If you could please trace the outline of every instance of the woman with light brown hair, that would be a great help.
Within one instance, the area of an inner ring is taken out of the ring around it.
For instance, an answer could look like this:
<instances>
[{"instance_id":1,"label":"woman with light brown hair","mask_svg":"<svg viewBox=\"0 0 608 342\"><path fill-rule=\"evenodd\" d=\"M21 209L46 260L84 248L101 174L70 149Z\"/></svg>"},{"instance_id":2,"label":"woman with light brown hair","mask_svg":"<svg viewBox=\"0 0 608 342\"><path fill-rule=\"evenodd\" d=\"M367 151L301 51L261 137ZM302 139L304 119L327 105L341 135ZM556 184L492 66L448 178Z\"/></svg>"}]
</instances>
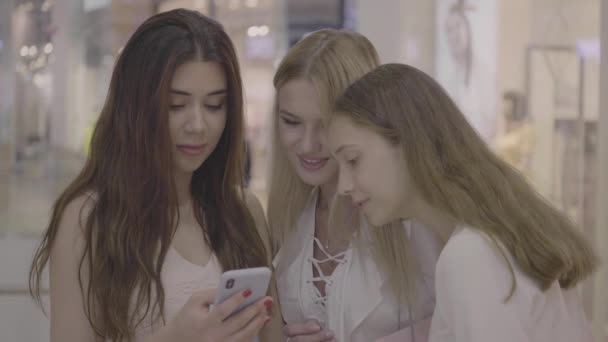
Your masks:
<instances>
[{"instance_id":1,"label":"woman with light brown hair","mask_svg":"<svg viewBox=\"0 0 608 342\"><path fill-rule=\"evenodd\" d=\"M368 39L358 33L326 29L311 33L292 47L279 66L274 78L274 85L277 92L274 114L272 118L273 136L268 212L280 306L285 323L284 333L290 342L340 341L369 342L396 334L410 338L419 330L424 335L424 318L430 318L434 306L433 275L439 242L431 232L418 227L412 222L390 221L384 229L370 231L355 207L336 197L337 165L326 147L324 122L337 97L354 81L379 64L377 53ZM409 329L419 321L418 329ZM421 336L417 341L425 342Z\"/></svg>"},{"instance_id":2,"label":"woman with light brown hair","mask_svg":"<svg viewBox=\"0 0 608 342\"><path fill-rule=\"evenodd\" d=\"M424 223L427 228L448 239L437 263L435 278L437 300L429 337L430 342L579 342L592 340L583 309L574 287L592 274L598 262L591 246L566 216L554 208L527 183L522 175L496 156L487 146L439 84L426 74L410 66L399 64L387 64L373 70L351 85L337 102L328 123L328 145L339 164L338 192L349 197L373 226L379 227L396 219L415 219Z\"/></svg>"},{"instance_id":3,"label":"woman with light brown hair","mask_svg":"<svg viewBox=\"0 0 608 342\"><path fill-rule=\"evenodd\" d=\"M269 323L273 299L268 296L228 319L229 314L252 293L247 288L211 310L221 273L228 270L269 265L265 217L257 199L243 191L242 176L244 122L241 77L233 44L219 23L197 12L181 9L158 14L148 19L134 32L116 62L105 104L94 130L89 156L81 172L56 201L50 222L32 264L30 286L33 296L40 301L40 286L44 268L50 263L50 321L52 342L134 341L141 342L195 342L214 341L249 342L261 332L263 341L275 341L281 337L272 334Z\"/></svg>"}]
</instances>

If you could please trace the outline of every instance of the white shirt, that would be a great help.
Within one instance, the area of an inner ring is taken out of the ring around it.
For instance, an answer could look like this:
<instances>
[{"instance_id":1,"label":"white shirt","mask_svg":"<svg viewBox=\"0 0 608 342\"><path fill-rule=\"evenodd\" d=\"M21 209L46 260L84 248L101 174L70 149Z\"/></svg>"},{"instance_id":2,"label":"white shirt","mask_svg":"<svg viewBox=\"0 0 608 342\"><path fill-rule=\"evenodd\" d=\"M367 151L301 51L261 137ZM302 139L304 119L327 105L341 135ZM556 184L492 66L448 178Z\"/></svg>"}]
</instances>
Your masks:
<instances>
[{"instance_id":1,"label":"white shirt","mask_svg":"<svg viewBox=\"0 0 608 342\"><path fill-rule=\"evenodd\" d=\"M436 289L437 303L432 321L429 342L582 342L593 341L590 332L581 303L575 291L561 289L557 281L544 293L532 279L521 271L512 258L508 255L509 261L513 265L516 282L516 291L507 303L503 303L509 293L512 282L510 273L505 260L497 248L486 235L476 230L468 228L458 228L452 235L440 255L436 270Z\"/></svg>"},{"instance_id":2,"label":"white shirt","mask_svg":"<svg viewBox=\"0 0 608 342\"><path fill-rule=\"evenodd\" d=\"M337 273L332 276L333 285L326 289L326 324L340 342L370 342L394 333L400 329L406 329L411 325L408 308L397 304L397 299L388 282L388 275L380 271L368 248L362 248L353 243L346 256L347 262L337 268ZM315 212L317 196L316 190L311 197L297 224L295 232L286 240L273 261L283 317L287 324L301 322L310 318L318 318L310 304L316 299L307 282L312 271L312 265L309 260L315 226ZM425 318L431 316L435 302L434 290L434 268L439 252L439 245L432 234L423 227L407 223L403 228L410 231L410 239L414 247L418 265L419 275L416 279L416 298L420 312L414 316ZM364 243L369 242L369 233L366 227L362 227L360 239Z\"/></svg>"}]
</instances>

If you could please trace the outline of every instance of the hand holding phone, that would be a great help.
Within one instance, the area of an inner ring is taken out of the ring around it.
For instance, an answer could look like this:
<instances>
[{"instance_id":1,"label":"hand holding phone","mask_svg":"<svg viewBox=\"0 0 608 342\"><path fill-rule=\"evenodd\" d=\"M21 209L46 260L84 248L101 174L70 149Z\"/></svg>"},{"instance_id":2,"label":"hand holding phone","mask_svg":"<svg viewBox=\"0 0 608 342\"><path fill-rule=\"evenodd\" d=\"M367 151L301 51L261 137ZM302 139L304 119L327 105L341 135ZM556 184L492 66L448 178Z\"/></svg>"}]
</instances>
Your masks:
<instances>
[{"instance_id":1,"label":"hand holding phone","mask_svg":"<svg viewBox=\"0 0 608 342\"><path fill-rule=\"evenodd\" d=\"M226 319L231 317L250 305L262 298L266 296L271 276L271 270L267 267L252 268L235 270L224 272L220 278L216 298L214 303L214 307L220 304L235 294L250 289L251 293L244 302L237 306Z\"/></svg>"},{"instance_id":2,"label":"hand holding phone","mask_svg":"<svg viewBox=\"0 0 608 342\"><path fill-rule=\"evenodd\" d=\"M251 342L270 319L266 303L272 303L272 298L264 297L255 303L250 305L228 319L229 314L235 311L237 307L242 305L252 294L251 290L247 289L232 296L217 306L215 310L210 311L211 304L217 297L215 289L195 292L170 322L156 333L159 340L168 341L193 342L218 341L233 342Z\"/></svg>"}]
</instances>

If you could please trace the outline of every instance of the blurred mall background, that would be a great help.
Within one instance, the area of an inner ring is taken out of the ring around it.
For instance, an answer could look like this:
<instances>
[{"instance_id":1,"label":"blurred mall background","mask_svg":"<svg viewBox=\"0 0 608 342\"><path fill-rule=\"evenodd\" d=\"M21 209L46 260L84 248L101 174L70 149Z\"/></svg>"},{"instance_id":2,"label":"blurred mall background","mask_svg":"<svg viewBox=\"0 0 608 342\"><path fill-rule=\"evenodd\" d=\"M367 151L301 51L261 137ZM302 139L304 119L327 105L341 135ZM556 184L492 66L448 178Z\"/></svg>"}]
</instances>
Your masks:
<instances>
[{"instance_id":1,"label":"blurred mall background","mask_svg":"<svg viewBox=\"0 0 608 342\"><path fill-rule=\"evenodd\" d=\"M33 304L27 293L27 271L35 243L46 226L52 201L80 168L87 153L88 138L104 101L114 60L133 30L150 15L178 7L196 9L221 21L234 41L239 54L247 97L248 137L253 161L251 188L264 202L270 112L273 99L272 79L275 68L287 49L305 33L324 27L343 28L362 32L376 45L384 62L402 62L412 64L434 76L446 87L482 135L497 152L527 175L542 193L571 216L608 260L608 53L600 57L600 41L608 45L608 0L198 0L0 0L0 342L48 341L48 320ZM605 268L581 287L586 309L592 321L596 342L608 342L608 277Z\"/></svg>"}]
</instances>

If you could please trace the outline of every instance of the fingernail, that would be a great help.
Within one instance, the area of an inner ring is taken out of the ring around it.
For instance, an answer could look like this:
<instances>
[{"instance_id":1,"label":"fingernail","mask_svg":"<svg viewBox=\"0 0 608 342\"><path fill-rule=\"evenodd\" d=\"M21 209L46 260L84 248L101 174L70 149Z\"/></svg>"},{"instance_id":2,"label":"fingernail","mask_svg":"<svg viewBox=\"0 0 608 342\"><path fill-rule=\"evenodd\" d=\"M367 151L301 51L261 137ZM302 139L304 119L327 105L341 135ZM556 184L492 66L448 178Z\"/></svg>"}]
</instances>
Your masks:
<instances>
[{"instance_id":1,"label":"fingernail","mask_svg":"<svg viewBox=\"0 0 608 342\"><path fill-rule=\"evenodd\" d=\"M271 319L270 317L266 317L264 321L264 324L268 323Z\"/></svg>"},{"instance_id":2,"label":"fingernail","mask_svg":"<svg viewBox=\"0 0 608 342\"><path fill-rule=\"evenodd\" d=\"M333 338L334 336L335 335L331 332L326 332L325 334L325 338Z\"/></svg>"},{"instance_id":3,"label":"fingernail","mask_svg":"<svg viewBox=\"0 0 608 342\"><path fill-rule=\"evenodd\" d=\"M248 298L250 295L251 297L252 291L249 289L245 290L243 293L243 297Z\"/></svg>"},{"instance_id":4,"label":"fingernail","mask_svg":"<svg viewBox=\"0 0 608 342\"><path fill-rule=\"evenodd\" d=\"M273 304L272 300L266 300L264 303L265 306L268 311L270 311L272 308Z\"/></svg>"}]
</instances>

